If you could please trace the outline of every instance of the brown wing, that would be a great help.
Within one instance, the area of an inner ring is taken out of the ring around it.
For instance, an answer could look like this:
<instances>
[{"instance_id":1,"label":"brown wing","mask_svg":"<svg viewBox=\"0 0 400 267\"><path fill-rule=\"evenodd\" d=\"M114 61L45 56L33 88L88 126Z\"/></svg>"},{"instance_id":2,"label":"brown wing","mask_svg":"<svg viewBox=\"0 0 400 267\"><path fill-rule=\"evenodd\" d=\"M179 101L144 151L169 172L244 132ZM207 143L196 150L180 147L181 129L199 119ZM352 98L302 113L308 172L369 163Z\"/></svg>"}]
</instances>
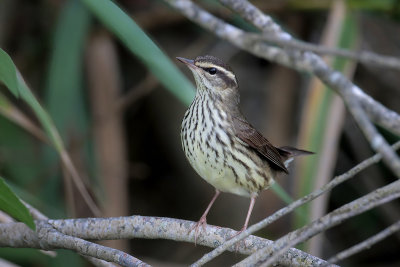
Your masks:
<instances>
[{"instance_id":1,"label":"brown wing","mask_svg":"<svg viewBox=\"0 0 400 267\"><path fill-rule=\"evenodd\" d=\"M288 173L288 172L277 149L263 136L243 118L238 117L234 117L233 121L235 132L238 138L239 138L266 158L269 162L273 164L274 168Z\"/></svg>"}]
</instances>

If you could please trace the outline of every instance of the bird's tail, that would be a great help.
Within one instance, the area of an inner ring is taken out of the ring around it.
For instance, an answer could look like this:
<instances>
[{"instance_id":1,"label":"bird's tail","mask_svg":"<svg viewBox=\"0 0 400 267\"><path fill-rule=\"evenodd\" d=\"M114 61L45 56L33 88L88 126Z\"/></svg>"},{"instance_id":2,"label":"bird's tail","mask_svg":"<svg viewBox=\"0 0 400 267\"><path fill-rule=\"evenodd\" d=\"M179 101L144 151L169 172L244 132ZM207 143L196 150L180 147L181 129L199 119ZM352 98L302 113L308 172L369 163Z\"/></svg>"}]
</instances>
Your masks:
<instances>
[{"instance_id":1,"label":"bird's tail","mask_svg":"<svg viewBox=\"0 0 400 267\"><path fill-rule=\"evenodd\" d=\"M288 167L289 163L293 160L294 157L304 155L311 155L316 153L312 152L295 148L287 146L283 146L285 147L281 147L277 148L278 152L284 161L285 167Z\"/></svg>"}]
</instances>

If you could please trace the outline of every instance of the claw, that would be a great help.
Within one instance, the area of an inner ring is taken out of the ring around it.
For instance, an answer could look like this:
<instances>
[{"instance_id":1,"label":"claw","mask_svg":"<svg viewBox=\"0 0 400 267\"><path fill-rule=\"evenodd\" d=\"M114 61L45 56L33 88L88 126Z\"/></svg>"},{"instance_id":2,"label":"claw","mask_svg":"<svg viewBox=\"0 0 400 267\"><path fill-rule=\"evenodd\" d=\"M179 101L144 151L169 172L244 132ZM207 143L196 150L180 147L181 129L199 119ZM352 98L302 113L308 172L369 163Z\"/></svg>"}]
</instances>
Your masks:
<instances>
[{"instance_id":1,"label":"claw","mask_svg":"<svg viewBox=\"0 0 400 267\"><path fill-rule=\"evenodd\" d=\"M228 239L229 240L235 237L240 234L247 229L247 226L243 226L243 228L241 230L237 232ZM238 253L240 244L240 242L244 242L243 240L239 240L241 241L236 242L234 246L235 246L235 253ZM244 244L246 243L242 243Z\"/></svg>"},{"instance_id":2,"label":"claw","mask_svg":"<svg viewBox=\"0 0 400 267\"><path fill-rule=\"evenodd\" d=\"M206 217L209 211L217 197L218 197L220 193L217 189L215 192L215 194L212 199L204 213L201 217L199 221L188 231L189 235L195 228L195 246L197 242L197 238L199 234L199 227L202 227L204 232L207 224Z\"/></svg>"},{"instance_id":3,"label":"claw","mask_svg":"<svg viewBox=\"0 0 400 267\"><path fill-rule=\"evenodd\" d=\"M189 230L189 234L190 233L194 230L195 230L195 246L197 243L197 239L200 233L199 232L199 228L202 227L204 232L207 224L206 217L204 216L202 216L198 222Z\"/></svg>"}]
</instances>

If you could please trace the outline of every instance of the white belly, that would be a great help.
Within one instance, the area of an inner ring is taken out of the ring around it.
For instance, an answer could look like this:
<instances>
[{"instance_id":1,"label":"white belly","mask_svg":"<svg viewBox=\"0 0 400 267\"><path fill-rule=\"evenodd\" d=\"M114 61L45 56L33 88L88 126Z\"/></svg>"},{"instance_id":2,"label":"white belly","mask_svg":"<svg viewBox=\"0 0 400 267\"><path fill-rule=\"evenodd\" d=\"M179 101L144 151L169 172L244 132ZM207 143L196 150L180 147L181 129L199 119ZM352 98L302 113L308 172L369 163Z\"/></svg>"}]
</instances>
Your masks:
<instances>
[{"instance_id":1,"label":"white belly","mask_svg":"<svg viewBox=\"0 0 400 267\"><path fill-rule=\"evenodd\" d=\"M248 149L243 143L235 139L234 135L228 133L229 125L227 125L226 114L222 112L210 115L217 116L218 126L212 127L210 120L198 120L197 123L191 115L201 111L205 117L209 116L208 110L197 111L189 109L183 121L181 135L183 149L187 158L192 166L201 177L217 189L223 192L228 192L243 196L249 196L269 187L273 181L269 166L266 162L263 162L255 152L243 154L239 152L232 155L232 149L240 148L243 152Z\"/></svg>"}]
</instances>

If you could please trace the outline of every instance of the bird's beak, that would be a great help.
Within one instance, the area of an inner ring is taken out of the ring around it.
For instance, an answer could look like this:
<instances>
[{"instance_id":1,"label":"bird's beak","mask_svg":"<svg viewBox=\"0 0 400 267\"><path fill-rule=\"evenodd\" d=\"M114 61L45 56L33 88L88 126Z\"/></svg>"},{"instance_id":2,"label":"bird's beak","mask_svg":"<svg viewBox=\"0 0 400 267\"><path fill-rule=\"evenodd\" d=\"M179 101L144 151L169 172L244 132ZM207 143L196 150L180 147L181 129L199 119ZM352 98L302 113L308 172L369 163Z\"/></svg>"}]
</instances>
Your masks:
<instances>
[{"instance_id":1,"label":"bird's beak","mask_svg":"<svg viewBox=\"0 0 400 267\"><path fill-rule=\"evenodd\" d=\"M184 58L180 57L176 57L177 59L189 67L193 68L197 66L194 65L194 60Z\"/></svg>"}]
</instances>

